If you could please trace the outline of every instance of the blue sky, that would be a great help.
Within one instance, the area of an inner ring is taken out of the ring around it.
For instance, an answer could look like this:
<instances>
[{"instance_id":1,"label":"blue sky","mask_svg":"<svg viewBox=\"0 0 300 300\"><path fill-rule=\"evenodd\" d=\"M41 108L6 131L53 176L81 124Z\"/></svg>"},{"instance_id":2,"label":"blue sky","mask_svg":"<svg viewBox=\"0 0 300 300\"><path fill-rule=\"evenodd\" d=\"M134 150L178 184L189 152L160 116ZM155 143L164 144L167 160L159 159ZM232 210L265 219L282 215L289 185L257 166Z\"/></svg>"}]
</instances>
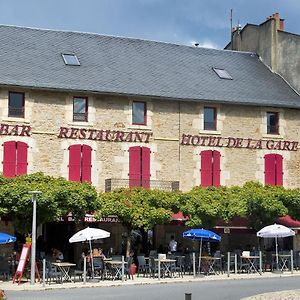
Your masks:
<instances>
[{"instance_id":1,"label":"blue sky","mask_svg":"<svg viewBox=\"0 0 300 300\"><path fill-rule=\"evenodd\" d=\"M230 9L233 8L233 25L237 25L238 21L243 26L248 23L260 24L271 14L279 12L281 17L285 19L285 30L293 33L300 34L300 24L299 20L300 10L300 0L175 0L0 0L0 24L24 26L42 28L91 32L104 34L140 38L188 45L197 42L202 46L207 47L223 48L228 42L230 38Z\"/></svg>"}]
</instances>

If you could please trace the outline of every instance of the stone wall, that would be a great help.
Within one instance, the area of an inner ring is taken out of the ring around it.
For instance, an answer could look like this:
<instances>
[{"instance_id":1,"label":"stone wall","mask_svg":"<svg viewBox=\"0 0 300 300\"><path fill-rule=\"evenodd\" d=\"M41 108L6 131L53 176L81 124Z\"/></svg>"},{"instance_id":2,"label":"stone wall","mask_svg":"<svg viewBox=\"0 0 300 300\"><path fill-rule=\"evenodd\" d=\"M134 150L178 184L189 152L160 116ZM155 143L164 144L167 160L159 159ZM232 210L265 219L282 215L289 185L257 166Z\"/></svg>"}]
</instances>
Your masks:
<instances>
[{"instance_id":1,"label":"stone wall","mask_svg":"<svg viewBox=\"0 0 300 300\"><path fill-rule=\"evenodd\" d=\"M190 190L194 186L200 185L200 152L207 149L218 150L221 155L221 185L241 185L247 181L254 180L264 183L264 155L268 153L278 153L284 157L284 186L289 187L300 187L300 160L299 151L290 151L242 148L181 145L182 134L218 137L222 138L231 137L258 139L281 141L286 140L299 141L300 114L299 110L215 104L218 114L216 131L203 131L203 110L205 105L213 106L211 103L189 102L179 102L167 100L146 99L88 94L81 95L89 98L88 122L72 122L72 104L73 94L69 93L26 90L25 118L7 118L7 100L8 90L3 88L0 91L0 109L1 123L13 125L31 125L32 136L18 136L4 135L0 136L0 143L10 140L18 140L26 142L29 146L28 155L28 173L41 171L52 176L62 176L68 179L68 147L73 144L88 144L92 149L92 183L100 190L104 190L105 178L117 178L128 179L129 165L129 148L135 145L146 146L150 148L151 180L180 181L180 189L184 191ZM110 142L85 139L57 138L61 127L72 127L88 129L134 131L152 133L148 143L140 142ZM147 101L147 126L137 126L131 124L132 113L131 108L133 100ZM280 134L275 136L266 134L266 114L269 110L279 112ZM0 157L3 157L3 147L0 147ZM81 96L77 93L73 96Z\"/></svg>"}]
</instances>

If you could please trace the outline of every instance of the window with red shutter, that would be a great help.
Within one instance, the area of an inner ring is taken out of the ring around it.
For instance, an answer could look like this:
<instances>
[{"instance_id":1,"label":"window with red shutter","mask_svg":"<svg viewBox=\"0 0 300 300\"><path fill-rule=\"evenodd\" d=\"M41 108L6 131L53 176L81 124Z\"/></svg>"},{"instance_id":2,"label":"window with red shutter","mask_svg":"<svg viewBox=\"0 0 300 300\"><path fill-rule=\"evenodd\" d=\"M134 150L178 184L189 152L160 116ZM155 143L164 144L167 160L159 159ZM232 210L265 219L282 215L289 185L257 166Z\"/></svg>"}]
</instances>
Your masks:
<instances>
[{"instance_id":1,"label":"window with red shutter","mask_svg":"<svg viewBox=\"0 0 300 300\"><path fill-rule=\"evenodd\" d=\"M221 173L220 166L220 152L218 151L213 151L213 186L218 187L220 186L220 171Z\"/></svg>"},{"instance_id":2,"label":"window with red shutter","mask_svg":"<svg viewBox=\"0 0 300 300\"><path fill-rule=\"evenodd\" d=\"M17 152L16 159L16 175L23 175L27 174L27 168L28 162L27 164L28 152L28 146L26 143L22 142L17 142L16 145L16 154Z\"/></svg>"},{"instance_id":3,"label":"window with red shutter","mask_svg":"<svg viewBox=\"0 0 300 300\"><path fill-rule=\"evenodd\" d=\"M206 150L201 152L201 186L206 187L210 186L214 186L219 187L220 185L220 152L218 151Z\"/></svg>"},{"instance_id":4,"label":"window with red shutter","mask_svg":"<svg viewBox=\"0 0 300 300\"><path fill-rule=\"evenodd\" d=\"M73 145L69 147L69 180L72 181L85 182L83 181L90 182L91 182L91 152L92 150L90 146L77 144L79 145Z\"/></svg>"},{"instance_id":5,"label":"window with red shutter","mask_svg":"<svg viewBox=\"0 0 300 300\"><path fill-rule=\"evenodd\" d=\"M3 176L6 177L14 177L16 174L16 158L17 154L16 149L16 142L14 141L8 141L10 142L5 142L3 145Z\"/></svg>"},{"instance_id":6,"label":"window with red shutter","mask_svg":"<svg viewBox=\"0 0 300 300\"><path fill-rule=\"evenodd\" d=\"M201 186L205 187L214 185L213 184L213 166L212 161L213 151L211 150L206 150L201 152Z\"/></svg>"},{"instance_id":7,"label":"window with red shutter","mask_svg":"<svg viewBox=\"0 0 300 300\"><path fill-rule=\"evenodd\" d=\"M10 142L5 142L3 145L4 149L3 150L3 176L8 177L14 177L14 176L27 174L27 168L28 146L27 144L23 142L9 141Z\"/></svg>"},{"instance_id":8,"label":"window with red shutter","mask_svg":"<svg viewBox=\"0 0 300 300\"><path fill-rule=\"evenodd\" d=\"M142 147L142 157L141 161L142 167L142 187L146 188L150 188L150 149L146 147Z\"/></svg>"},{"instance_id":9,"label":"window with red shutter","mask_svg":"<svg viewBox=\"0 0 300 300\"><path fill-rule=\"evenodd\" d=\"M281 155L277 154L268 154L264 156L265 162L265 185L277 185L279 186L283 184L283 158Z\"/></svg>"},{"instance_id":10,"label":"window with red shutter","mask_svg":"<svg viewBox=\"0 0 300 300\"><path fill-rule=\"evenodd\" d=\"M150 149L146 147L135 146L129 148L129 187L137 187L141 186L145 188L150 188L150 152L151 154Z\"/></svg>"},{"instance_id":11,"label":"window with red shutter","mask_svg":"<svg viewBox=\"0 0 300 300\"><path fill-rule=\"evenodd\" d=\"M86 145L82 145L82 151L81 170L81 181L83 182L85 181L90 183L91 181L91 166L92 168L91 161L91 155L92 151L91 147Z\"/></svg>"},{"instance_id":12,"label":"window with red shutter","mask_svg":"<svg viewBox=\"0 0 300 300\"><path fill-rule=\"evenodd\" d=\"M276 157L276 185L278 186L282 186L283 184L283 158L282 156L277 154Z\"/></svg>"},{"instance_id":13,"label":"window with red shutter","mask_svg":"<svg viewBox=\"0 0 300 300\"><path fill-rule=\"evenodd\" d=\"M129 187L136 187L141 186L141 147L137 146L135 146L129 148Z\"/></svg>"}]
</instances>

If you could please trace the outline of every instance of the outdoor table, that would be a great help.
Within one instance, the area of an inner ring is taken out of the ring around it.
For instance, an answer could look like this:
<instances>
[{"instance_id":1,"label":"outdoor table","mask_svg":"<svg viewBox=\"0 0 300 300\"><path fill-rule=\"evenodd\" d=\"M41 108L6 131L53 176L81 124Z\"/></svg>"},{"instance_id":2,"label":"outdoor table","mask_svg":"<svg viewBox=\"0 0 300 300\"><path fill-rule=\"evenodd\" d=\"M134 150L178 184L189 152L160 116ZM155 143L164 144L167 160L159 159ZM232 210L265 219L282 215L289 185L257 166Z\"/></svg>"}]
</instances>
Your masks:
<instances>
[{"instance_id":1,"label":"outdoor table","mask_svg":"<svg viewBox=\"0 0 300 300\"><path fill-rule=\"evenodd\" d=\"M249 263L248 273L253 272L260 273L257 269L255 265L256 260L258 260L259 262L260 256L241 256L241 260L243 261L244 260L248 263Z\"/></svg>"},{"instance_id":2,"label":"outdoor table","mask_svg":"<svg viewBox=\"0 0 300 300\"><path fill-rule=\"evenodd\" d=\"M75 265L77 264L66 262L53 262L52 265L57 267L62 273L62 282L65 281L69 281L73 282L69 273L71 267L77 266Z\"/></svg>"},{"instance_id":3,"label":"outdoor table","mask_svg":"<svg viewBox=\"0 0 300 300\"><path fill-rule=\"evenodd\" d=\"M205 268L206 268L206 273L209 274L217 274L215 270L214 271L214 266L217 261L221 261L221 257L206 256L202 256L201 259L203 262L202 266Z\"/></svg>"},{"instance_id":4,"label":"outdoor table","mask_svg":"<svg viewBox=\"0 0 300 300\"><path fill-rule=\"evenodd\" d=\"M160 262L162 267L161 270L163 271L161 275L163 276L161 277L166 277L166 275L173 277L172 274L171 267L176 263L176 259L169 259L165 258L167 259L154 259L154 261L158 263Z\"/></svg>"},{"instance_id":5,"label":"outdoor table","mask_svg":"<svg viewBox=\"0 0 300 300\"><path fill-rule=\"evenodd\" d=\"M280 271L283 271L285 268L288 269L288 265L287 265L290 259L291 259L291 255L289 254L278 254L278 259L279 259L278 263L278 267ZM272 257L276 259L276 254L272 254Z\"/></svg>"},{"instance_id":6,"label":"outdoor table","mask_svg":"<svg viewBox=\"0 0 300 300\"><path fill-rule=\"evenodd\" d=\"M112 260L105 260L105 263L110 266L110 269L114 270L114 274L112 274L113 278L113 280L117 279L122 277L122 261ZM124 261L124 265L128 263Z\"/></svg>"}]
</instances>

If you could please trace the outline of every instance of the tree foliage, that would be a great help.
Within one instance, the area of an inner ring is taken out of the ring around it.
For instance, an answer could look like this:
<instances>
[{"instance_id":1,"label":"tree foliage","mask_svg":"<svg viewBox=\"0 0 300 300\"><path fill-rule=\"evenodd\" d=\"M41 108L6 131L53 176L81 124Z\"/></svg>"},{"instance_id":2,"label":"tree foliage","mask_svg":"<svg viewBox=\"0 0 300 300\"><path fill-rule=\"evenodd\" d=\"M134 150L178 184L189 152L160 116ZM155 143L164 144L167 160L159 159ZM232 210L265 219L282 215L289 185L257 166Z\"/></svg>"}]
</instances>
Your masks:
<instances>
[{"instance_id":1,"label":"tree foliage","mask_svg":"<svg viewBox=\"0 0 300 300\"><path fill-rule=\"evenodd\" d=\"M57 178L44 175L41 173L35 173L30 175L16 177L4 180L0 180L0 211L1 215L8 215L12 218L16 230L21 233L27 233L31 231L32 213L32 196L28 192L37 190L43 192L38 196L37 205L37 224L45 223L55 221L71 212L75 220L82 220L86 212L93 212L95 208L97 193L94 187L86 183L81 183L71 182L61 177Z\"/></svg>"},{"instance_id":2,"label":"tree foliage","mask_svg":"<svg viewBox=\"0 0 300 300\"><path fill-rule=\"evenodd\" d=\"M299 190L284 189L283 187L268 186L264 186L256 182L248 182L242 187L223 187L217 188L213 187L207 188L195 187L189 192L182 195L181 208L184 213L190 219L185 223L189 226L199 226L211 228L215 225L218 220L230 221L236 216L240 216L248 218L251 226L257 231L264 226L273 223L279 217L289 214L293 217L300 218L300 195Z\"/></svg>"},{"instance_id":3,"label":"tree foliage","mask_svg":"<svg viewBox=\"0 0 300 300\"><path fill-rule=\"evenodd\" d=\"M179 203L179 197L177 193L165 192L157 190L151 190L140 188L133 188L131 189L118 189L108 193L103 193L99 194L97 216L100 217L111 215L116 215L125 226L129 229L137 229L142 228L146 229L151 229L158 224L164 224L170 222L173 211L178 211Z\"/></svg>"}]
</instances>

